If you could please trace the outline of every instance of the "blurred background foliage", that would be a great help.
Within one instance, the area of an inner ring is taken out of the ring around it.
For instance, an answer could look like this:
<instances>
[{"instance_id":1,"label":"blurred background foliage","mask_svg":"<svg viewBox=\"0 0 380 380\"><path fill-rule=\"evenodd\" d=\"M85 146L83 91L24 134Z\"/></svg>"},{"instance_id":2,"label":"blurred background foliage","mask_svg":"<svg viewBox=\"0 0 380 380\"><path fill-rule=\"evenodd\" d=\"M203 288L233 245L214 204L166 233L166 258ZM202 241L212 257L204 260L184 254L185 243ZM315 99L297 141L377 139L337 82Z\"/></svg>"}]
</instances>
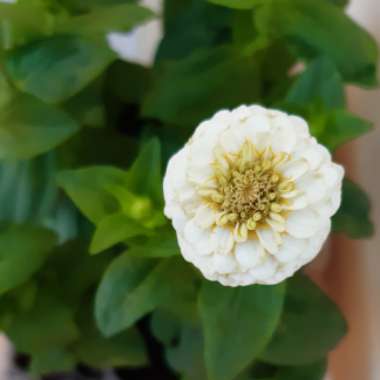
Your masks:
<instances>
[{"instance_id":1,"label":"blurred background foliage","mask_svg":"<svg viewBox=\"0 0 380 380\"><path fill-rule=\"evenodd\" d=\"M310 122L312 134L331 151L370 130L372 125L347 111L344 85L376 86L377 47L371 36L344 13L345 0L166 0L160 16L130 0L20 0L15 4L0 3L0 328L12 339L17 352L28 355L28 371L36 375L73 371L84 366L98 369L115 368L128 379L236 380L322 380L327 354L345 334L346 324L337 307L306 277L300 274L278 286L253 286L234 289L207 282L179 256L175 234L163 215L162 172L169 157L184 144L198 123L220 109L256 103L300 114ZM127 31L157 16L163 18L164 32L152 67L121 61L106 43L106 35L112 31ZM354 238L368 238L373 232L368 198L358 185L346 178L341 209L334 218L334 230Z\"/></svg>"}]
</instances>

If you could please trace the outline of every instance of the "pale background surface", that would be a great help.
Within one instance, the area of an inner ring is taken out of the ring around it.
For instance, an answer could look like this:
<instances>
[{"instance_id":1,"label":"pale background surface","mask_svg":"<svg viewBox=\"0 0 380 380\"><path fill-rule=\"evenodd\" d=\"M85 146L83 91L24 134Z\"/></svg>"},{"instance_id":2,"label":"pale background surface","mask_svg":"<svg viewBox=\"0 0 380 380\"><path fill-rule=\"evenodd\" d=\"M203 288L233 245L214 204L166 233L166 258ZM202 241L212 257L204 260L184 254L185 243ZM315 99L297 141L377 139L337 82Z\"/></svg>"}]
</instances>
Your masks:
<instances>
[{"instance_id":1,"label":"pale background surface","mask_svg":"<svg viewBox=\"0 0 380 380\"><path fill-rule=\"evenodd\" d=\"M356 299L362 302L350 304L350 297L345 298L345 311L350 314L349 318L357 332L352 334L333 357L335 361L341 362L346 371L334 371L335 376L331 375L329 380L380 380L380 276L378 275L380 267L380 256L378 252L380 245L380 233L377 233L373 239L359 244L356 249L361 251L354 254L360 255L355 262L355 281L359 281L360 286L355 295ZM351 174L370 194L373 204L373 218L376 225L380 227L380 171L378 167L380 144L380 129L377 128L367 136L349 146L349 150L355 153L354 165ZM127 36L116 34L110 35L110 44L118 50L123 57L146 64L151 61L155 47L160 35L160 24L155 21ZM349 89L350 108L356 113L374 122L376 126L380 127L380 90L365 91L356 89ZM352 0L349 9L349 13L375 36L380 44L380 0ZM0 337L0 380L9 380L8 367L9 348L4 338ZM367 354L360 356L360 341L361 336L360 326L364 327L363 332L368 340L363 344L367 349ZM154 9L159 10L159 0L146 0L142 3L151 5ZM355 366L354 360L358 357L364 358L365 363L362 362ZM351 273L346 273L349 282ZM365 372L359 369L367 366ZM1 1L12 2L12 0L0 0ZM351 370L350 366L357 368Z\"/></svg>"}]
</instances>

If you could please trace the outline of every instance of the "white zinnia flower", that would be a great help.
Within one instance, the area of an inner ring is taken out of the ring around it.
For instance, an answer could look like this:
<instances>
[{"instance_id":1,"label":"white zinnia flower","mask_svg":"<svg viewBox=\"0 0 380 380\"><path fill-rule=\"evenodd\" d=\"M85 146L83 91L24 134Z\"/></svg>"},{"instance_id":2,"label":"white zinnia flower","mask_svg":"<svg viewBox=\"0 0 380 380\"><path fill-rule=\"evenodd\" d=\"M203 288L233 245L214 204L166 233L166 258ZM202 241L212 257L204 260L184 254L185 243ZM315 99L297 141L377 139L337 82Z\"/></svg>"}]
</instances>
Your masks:
<instances>
[{"instance_id":1,"label":"white zinnia flower","mask_svg":"<svg viewBox=\"0 0 380 380\"><path fill-rule=\"evenodd\" d=\"M344 173L343 167L332 162L330 153L310 135L308 125L302 118L257 106L242 106L232 111L221 111L199 125L189 142L169 161L164 181L165 213L172 221L176 231L181 252L185 259L198 267L207 279L218 281L224 285L233 286L256 284L274 284L282 281L315 257L320 250L329 233L331 225L330 219L340 205L342 180Z\"/></svg>"}]
</instances>

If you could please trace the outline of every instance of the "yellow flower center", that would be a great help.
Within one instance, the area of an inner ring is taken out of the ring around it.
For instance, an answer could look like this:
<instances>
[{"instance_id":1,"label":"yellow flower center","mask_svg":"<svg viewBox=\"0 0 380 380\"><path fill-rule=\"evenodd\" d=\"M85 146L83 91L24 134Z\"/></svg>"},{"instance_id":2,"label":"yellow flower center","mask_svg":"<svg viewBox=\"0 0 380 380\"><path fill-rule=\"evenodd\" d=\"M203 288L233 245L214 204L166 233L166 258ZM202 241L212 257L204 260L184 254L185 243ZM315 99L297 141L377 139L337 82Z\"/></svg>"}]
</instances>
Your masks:
<instances>
[{"instance_id":1,"label":"yellow flower center","mask_svg":"<svg viewBox=\"0 0 380 380\"><path fill-rule=\"evenodd\" d=\"M251 142L246 141L239 152L235 154L217 153L214 165L214 188L205 187L200 189L200 193L206 203L218 211L218 216L217 224L221 226L239 227L244 235L260 226L267 224L268 219L272 219L276 223L283 223L285 213L284 206L287 202L284 195L295 189L294 182L285 177L278 169L279 165L289 160L290 156L285 153L275 153L270 149L259 151Z\"/></svg>"}]
</instances>

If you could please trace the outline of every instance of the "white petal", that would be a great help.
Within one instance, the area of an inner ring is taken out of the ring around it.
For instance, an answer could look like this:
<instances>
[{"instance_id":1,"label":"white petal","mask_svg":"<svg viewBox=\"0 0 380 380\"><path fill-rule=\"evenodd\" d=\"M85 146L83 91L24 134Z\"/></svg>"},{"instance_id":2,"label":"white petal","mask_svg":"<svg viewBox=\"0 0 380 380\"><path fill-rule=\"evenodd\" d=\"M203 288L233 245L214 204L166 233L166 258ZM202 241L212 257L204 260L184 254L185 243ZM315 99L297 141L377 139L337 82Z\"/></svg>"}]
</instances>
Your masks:
<instances>
[{"instance_id":1,"label":"white petal","mask_svg":"<svg viewBox=\"0 0 380 380\"><path fill-rule=\"evenodd\" d=\"M196 224L194 218L186 223L184 230L184 237L196 250L198 255L205 255L210 254L213 250L213 243L212 245L210 230L208 230L201 228Z\"/></svg>"},{"instance_id":2,"label":"white petal","mask_svg":"<svg viewBox=\"0 0 380 380\"><path fill-rule=\"evenodd\" d=\"M335 214L339 208L339 207L341 203L341 191L340 189L335 191L329 196L317 203L312 205L314 210L322 217L325 218L329 218Z\"/></svg>"},{"instance_id":3,"label":"white petal","mask_svg":"<svg viewBox=\"0 0 380 380\"><path fill-rule=\"evenodd\" d=\"M278 252L275 257L282 262L288 262L294 260L301 255L304 250L307 249L308 240L304 239L298 239L288 235L284 235L283 238L282 243Z\"/></svg>"},{"instance_id":4,"label":"white petal","mask_svg":"<svg viewBox=\"0 0 380 380\"><path fill-rule=\"evenodd\" d=\"M324 165L320 168L318 172L321 176L321 177L325 184L325 186L330 188L333 187L340 186L340 184L344 176L344 170L342 166L333 163L329 163L329 164Z\"/></svg>"},{"instance_id":5,"label":"white petal","mask_svg":"<svg viewBox=\"0 0 380 380\"><path fill-rule=\"evenodd\" d=\"M308 201L305 195L303 194L298 194L297 196L293 197L290 201L289 205L282 206L286 209L291 210L297 210L302 209L308 206Z\"/></svg>"},{"instance_id":6,"label":"white petal","mask_svg":"<svg viewBox=\"0 0 380 380\"><path fill-rule=\"evenodd\" d=\"M230 153L235 153L239 151L244 141L243 137L237 133L236 129L232 128L229 128L222 133L219 140L221 146L224 151Z\"/></svg>"},{"instance_id":7,"label":"white petal","mask_svg":"<svg viewBox=\"0 0 380 380\"><path fill-rule=\"evenodd\" d=\"M240 266L244 271L254 267L260 262L264 254L264 252L261 246L257 241L250 240L243 243L237 244L235 250L235 255L238 262Z\"/></svg>"},{"instance_id":8,"label":"white petal","mask_svg":"<svg viewBox=\"0 0 380 380\"><path fill-rule=\"evenodd\" d=\"M251 105L250 107L249 105L249 109L251 113L252 114L267 114L267 109L259 105Z\"/></svg>"},{"instance_id":9,"label":"white petal","mask_svg":"<svg viewBox=\"0 0 380 380\"><path fill-rule=\"evenodd\" d=\"M267 250L272 254L274 254L278 252L278 242L275 234L271 228L259 228L256 232L258 236L259 240L263 247Z\"/></svg>"},{"instance_id":10,"label":"white petal","mask_svg":"<svg viewBox=\"0 0 380 380\"><path fill-rule=\"evenodd\" d=\"M284 223L277 220L274 220L269 218L268 217L267 222L271 228L272 228L274 232L281 232L285 231L285 227Z\"/></svg>"},{"instance_id":11,"label":"white petal","mask_svg":"<svg viewBox=\"0 0 380 380\"><path fill-rule=\"evenodd\" d=\"M187 148L184 148L179 151L173 156L171 158L168 163L163 183L163 189L165 200L166 202L170 202L174 197L176 190L184 186L186 182L186 174L185 176L187 165L188 152Z\"/></svg>"},{"instance_id":12,"label":"white petal","mask_svg":"<svg viewBox=\"0 0 380 380\"><path fill-rule=\"evenodd\" d=\"M291 115L289 118L292 123L294 128L295 128L297 135L301 137L299 138L304 138L310 135L309 129L308 125L305 120L300 117Z\"/></svg>"},{"instance_id":13,"label":"white petal","mask_svg":"<svg viewBox=\"0 0 380 380\"><path fill-rule=\"evenodd\" d=\"M213 174L213 170L211 165L196 165L190 164L188 167L187 176L187 180L193 183L197 184L202 185L207 182L211 178Z\"/></svg>"},{"instance_id":14,"label":"white petal","mask_svg":"<svg viewBox=\"0 0 380 380\"><path fill-rule=\"evenodd\" d=\"M215 222L216 216L216 212L206 205L201 205L196 211L194 219L195 223L202 228L208 228L212 226Z\"/></svg>"},{"instance_id":15,"label":"white petal","mask_svg":"<svg viewBox=\"0 0 380 380\"><path fill-rule=\"evenodd\" d=\"M302 159L300 159L295 161L291 161L282 166L281 167L281 171L284 176L290 179L295 180L297 179L307 172L308 168L307 162Z\"/></svg>"},{"instance_id":16,"label":"white petal","mask_svg":"<svg viewBox=\"0 0 380 380\"><path fill-rule=\"evenodd\" d=\"M217 254L213 256L213 262L214 270L219 273L223 274L225 273L229 273L233 272L236 268L236 261L231 256L227 255L219 255Z\"/></svg>"},{"instance_id":17,"label":"white petal","mask_svg":"<svg viewBox=\"0 0 380 380\"><path fill-rule=\"evenodd\" d=\"M164 211L166 216L170 218L172 218L172 222L174 227L177 231L181 232L184 230L185 226L189 219L186 215L183 210L178 204L174 204L171 206L167 204Z\"/></svg>"},{"instance_id":18,"label":"white petal","mask_svg":"<svg viewBox=\"0 0 380 380\"><path fill-rule=\"evenodd\" d=\"M231 112L232 114L232 116L235 122L237 121L238 122L242 121L249 117L251 114L250 110L249 109L246 105L243 105L236 108Z\"/></svg>"},{"instance_id":19,"label":"white petal","mask_svg":"<svg viewBox=\"0 0 380 380\"><path fill-rule=\"evenodd\" d=\"M296 182L296 188L302 191L306 198L309 204L314 203L319 201L326 196L328 190L325 183L321 178L316 176L313 174L309 174L304 176Z\"/></svg>"},{"instance_id":20,"label":"white petal","mask_svg":"<svg viewBox=\"0 0 380 380\"><path fill-rule=\"evenodd\" d=\"M214 161L213 152L213 148L216 144L217 135L215 136L212 135L213 138L207 138L207 135L200 140L194 141L190 146L190 150L189 159L192 165L197 166L210 165Z\"/></svg>"},{"instance_id":21,"label":"white petal","mask_svg":"<svg viewBox=\"0 0 380 380\"><path fill-rule=\"evenodd\" d=\"M270 110L255 105L243 106L231 111L223 110L199 125L186 145L169 161L164 180L165 214L170 217L177 234L180 249L184 259L194 264L208 280L217 281L226 286L243 286L257 283L264 284L275 284L290 276L297 270L315 257L328 235L331 223L330 218L340 205L341 188L344 171L342 167L331 162L331 154L310 135L308 125L303 119L275 110ZM270 147L275 152L279 151L289 153L289 160L278 164L277 168L284 177L292 179L295 184L295 190L282 195L281 203L286 211L282 216L284 220L279 219L274 212L270 214L266 228L258 228L255 240L242 228L235 238L233 229L216 226L215 221L217 213L201 201L200 189L215 189L216 184L213 164L216 160L227 168L245 141L251 141L259 151Z\"/></svg>"},{"instance_id":22,"label":"white petal","mask_svg":"<svg viewBox=\"0 0 380 380\"><path fill-rule=\"evenodd\" d=\"M220 110L222 111L218 111L213 117L212 120L217 123L221 125L227 126L231 125L232 121L233 121L232 112L228 110Z\"/></svg>"},{"instance_id":23,"label":"white petal","mask_svg":"<svg viewBox=\"0 0 380 380\"><path fill-rule=\"evenodd\" d=\"M255 133L262 132L269 132L271 127L270 123L270 119L268 119L268 117L263 114L254 114L249 117L244 121L243 126L247 131ZM247 136L250 136L249 132Z\"/></svg>"},{"instance_id":24,"label":"white petal","mask_svg":"<svg viewBox=\"0 0 380 380\"><path fill-rule=\"evenodd\" d=\"M213 244L216 253L226 254L232 251L234 244L234 240L233 233L228 229L220 227L216 227L212 233L212 237L211 237Z\"/></svg>"},{"instance_id":25,"label":"white petal","mask_svg":"<svg viewBox=\"0 0 380 380\"><path fill-rule=\"evenodd\" d=\"M316 212L311 209L303 209L301 210L293 211L288 215L286 223L286 228L289 234L299 239L308 238L315 234L321 226L321 218Z\"/></svg>"},{"instance_id":26,"label":"white petal","mask_svg":"<svg viewBox=\"0 0 380 380\"><path fill-rule=\"evenodd\" d=\"M289 153L293 151L297 141L296 133L292 124L289 119L288 115L282 115L274 118L272 122L273 123L272 132L272 139L271 146L274 152L285 152Z\"/></svg>"},{"instance_id":27,"label":"white petal","mask_svg":"<svg viewBox=\"0 0 380 380\"><path fill-rule=\"evenodd\" d=\"M331 156L328 150L323 146L315 143L316 144L310 144L306 146L306 148L299 153L299 156L305 159L308 163L310 170L314 170L320 166L323 161L327 160L331 160Z\"/></svg>"},{"instance_id":28,"label":"white petal","mask_svg":"<svg viewBox=\"0 0 380 380\"><path fill-rule=\"evenodd\" d=\"M250 270L250 274L256 279L256 282L261 283L268 283L272 277L276 273L277 267L276 261L271 257L267 254L264 261L259 265Z\"/></svg>"},{"instance_id":29,"label":"white petal","mask_svg":"<svg viewBox=\"0 0 380 380\"><path fill-rule=\"evenodd\" d=\"M200 204L200 199L193 186L189 185L188 186L178 193L177 198L182 207L188 215L193 215Z\"/></svg>"}]
</instances>

